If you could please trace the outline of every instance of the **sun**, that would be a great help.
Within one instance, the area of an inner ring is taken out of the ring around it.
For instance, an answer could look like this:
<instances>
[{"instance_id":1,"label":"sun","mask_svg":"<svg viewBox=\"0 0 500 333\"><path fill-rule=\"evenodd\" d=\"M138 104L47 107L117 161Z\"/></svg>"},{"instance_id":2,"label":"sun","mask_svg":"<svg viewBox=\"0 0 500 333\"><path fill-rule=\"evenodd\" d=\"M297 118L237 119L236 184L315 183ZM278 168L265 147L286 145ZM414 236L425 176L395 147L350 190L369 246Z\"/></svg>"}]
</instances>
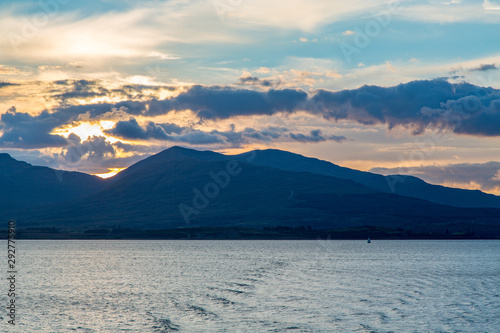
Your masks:
<instances>
[{"instance_id":1,"label":"sun","mask_svg":"<svg viewBox=\"0 0 500 333\"><path fill-rule=\"evenodd\" d=\"M126 168L109 168L107 173L98 174L94 174L94 175L104 179L106 179L114 176Z\"/></svg>"}]
</instances>

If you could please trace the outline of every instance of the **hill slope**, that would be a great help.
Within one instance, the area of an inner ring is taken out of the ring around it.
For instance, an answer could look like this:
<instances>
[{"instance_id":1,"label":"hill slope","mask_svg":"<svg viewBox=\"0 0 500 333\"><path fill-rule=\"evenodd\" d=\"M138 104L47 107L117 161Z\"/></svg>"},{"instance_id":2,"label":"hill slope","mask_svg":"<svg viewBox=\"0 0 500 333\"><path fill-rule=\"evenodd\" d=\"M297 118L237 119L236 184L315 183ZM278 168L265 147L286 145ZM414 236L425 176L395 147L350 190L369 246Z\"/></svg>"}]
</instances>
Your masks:
<instances>
[{"instance_id":1,"label":"hill slope","mask_svg":"<svg viewBox=\"0 0 500 333\"><path fill-rule=\"evenodd\" d=\"M309 225L315 228L333 228L372 225L409 229L417 231L460 232L473 230L479 234L500 234L500 209L458 208L437 204L422 200L381 192L350 180L315 173L287 171L248 163L255 163L255 156L239 157L239 163L230 156L175 147L133 165L111 181L109 187L94 195L71 203L34 211L21 215L25 224L36 226L63 226L77 229L120 226L124 227L157 229L193 226L234 226L258 228L269 226L286 225L292 226Z\"/></svg>"},{"instance_id":2,"label":"hill slope","mask_svg":"<svg viewBox=\"0 0 500 333\"><path fill-rule=\"evenodd\" d=\"M233 156L236 160L241 161L246 160L251 156L251 163L255 165L266 166L291 171L307 171L313 173L351 180L358 182L366 186L381 192L401 195L425 200L446 205L461 207L500 208L500 197L482 192L477 190L468 190L452 188L436 185L431 185L416 177L395 175L387 176L342 167L329 162L292 153L279 150L269 149L267 150L258 150L238 155Z\"/></svg>"},{"instance_id":3,"label":"hill slope","mask_svg":"<svg viewBox=\"0 0 500 333\"><path fill-rule=\"evenodd\" d=\"M69 172L51 169L46 167L34 166L30 164L13 159L9 154L0 154L0 209L4 218L11 218L14 210L19 209L28 210L52 204L61 203L82 198L96 193L105 188L105 181L98 177L76 172Z\"/></svg>"}]
</instances>

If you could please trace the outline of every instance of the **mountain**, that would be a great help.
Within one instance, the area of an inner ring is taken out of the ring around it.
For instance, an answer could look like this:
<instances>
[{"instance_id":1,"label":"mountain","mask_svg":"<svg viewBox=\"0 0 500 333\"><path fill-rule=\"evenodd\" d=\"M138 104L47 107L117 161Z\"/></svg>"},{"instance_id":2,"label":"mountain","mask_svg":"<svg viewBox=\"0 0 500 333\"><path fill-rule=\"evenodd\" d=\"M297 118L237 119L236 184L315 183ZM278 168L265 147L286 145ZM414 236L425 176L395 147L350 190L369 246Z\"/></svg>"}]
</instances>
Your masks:
<instances>
[{"instance_id":1,"label":"mountain","mask_svg":"<svg viewBox=\"0 0 500 333\"><path fill-rule=\"evenodd\" d=\"M105 181L98 177L76 172L71 172L56 170L47 167L33 166L30 164L13 159L10 155L2 153L0 157L0 208L5 218L12 218L8 215L19 209L25 210L34 209L52 204L58 204L75 200L94 194L104 189L105 185Z\"/></svg>"},{"instance_id":2,"label":"mountain","mask_svg":"<svg viewBox=\"0 0 500 333\"><path fill-rule=\"evenodd\" d=\"M146 169L153 169L165 165L169 162L177 160L188 159L193 159L207 161L224 161L228 159L228 156L210 151L199 151L176 146L172 147L138 162L122 171L114 177L110 179L111 183L117 181L137 173L141 173Z\"/></svg>"},{"instance_id":3,"label":"mountain","mask_svg":"<svg viewBox=\"0 0 500 333\"><path fill-rule=\"evenodd\" d=\"M385 176L373 173L350 169L336 165L332 163L314 158L310 158L289 152L272 149L266 150L258 150L233 156L233 158L239 161L244 161L252 157L250 163L255 165L272 167L278 169L298 172L303 171L355 181L375 190L386 193L390 193L457 207L500 208L500 197L482 192L478 190L468 190L452 188L436 185L429 184L418 178L412 176L394 175Z\"/></svg>"},{"instance_id":4,"label":"mountain","mask_svg":"<svg viewBox=\"0 0 500 333\"><path fill-rule=\"evenodd\" d=\"M156 229L205 226L218 227L222 226L259 228L283 225L292 226L309 225L316 229L339 228L370 225L428 232L475 232L479 235L500 235L500 210L485 208L459 208L380 191L352 180L321 174L313 168L313 172L293 171L257 164L265 160L259 153L228 156L211 152L202 152L178 147L174 147L137 163L110 180L107 187L94 194L71 202L19 213L19 220L26 226L53 226L79 230L94 228L113 228L119 226L126 228ZM285 165L290 162L279 156L274 160ZM284 154L289 157L299 156Z\"/></svg>"},{"instance_id":5,"label":"mountain","mask_svg":"<svg viewBox=\"0 0 500 333\"><path fill-rule=\"evenodd\" d=\"M293 209L293 205L299 202L294 196L305 193L318 196L326 194L333 195L364 194L376 192L352 181L308 173L298 173L240 163L233 164L229 161L208 161L200 154L200 159L189 157L183 157L160 159L151 159L133 167L115 179L111 185L99 193L74 203L37 212L35 222L65 223L69 222L90 225L93 220L95 225L118 224L136 227L142 226L153 227L178 227L190 225L236 225L275 225L275 221L286 223L302 220L307 214L293 217L292 211L298 213L304 209ZM185 220L179 206L185 204ZM195 210L200 213L188 214Z\"/></svg>"}]
</instances>

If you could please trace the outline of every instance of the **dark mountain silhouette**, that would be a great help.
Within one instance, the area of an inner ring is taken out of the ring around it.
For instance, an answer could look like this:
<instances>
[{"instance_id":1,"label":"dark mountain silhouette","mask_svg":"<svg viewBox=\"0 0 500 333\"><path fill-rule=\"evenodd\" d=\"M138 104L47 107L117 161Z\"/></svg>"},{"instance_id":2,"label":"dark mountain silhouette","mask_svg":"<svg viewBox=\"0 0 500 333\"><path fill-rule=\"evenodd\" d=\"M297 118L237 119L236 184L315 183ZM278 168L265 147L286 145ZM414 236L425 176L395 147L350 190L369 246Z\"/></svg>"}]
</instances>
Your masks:
<instances>
[{"instance_id":1,"label":"dark mountain silhouette","mask_svg":"<svg viewBox=\"0 0 500 333\"><path fill-rule=\"evenodd\" d=\"M161 167L167 163L176 160L189 159L193 159L207 161L224 161L228 159L228 156L210 151L199 151L191 149L187 149L179 146L175 146L151 156L134 164L121 172L114 177L110 179L111 183L117 181L137 173L142 173L146 169L153 169L157 167Z\"/></svg>"},{"instance_id":2,"label":"dark mountain silhouette","mask_svg":"<svg viewBox=\"0 0 500 333\"><path fill-rule=\"evenodd\" d=\"M297 194L307 193L319 196L327 193L336 195L376 193L375 191L352 181L307 173L297 173L240 163L234 165L235 175L230 175L227 171L229 161L209 161L183 157L176 159L168 159L164 162L150 160L132 172L123 174L104 190L97 194L69 205L48 209L42 214L38 213L35 220L67 223L69 220L87 225L113 223L136 227L142 226L153 227L175 227L191 225L272 225L283 222L292 224L307 217L310 212L304 212L301 218L292 214L303 210L292 206L301 201L293 197ZM178 205L182 204L186 205L186 221ZM200 213L189 214L190 208L194 209Z\"/></svg>"},{"instance_id":3,"label":"dark mountain silhouette","mask_svg":"<svg viewBox=\"0 0 500 333\"><path fill-rule=\"evenodd\" d=\"M478 190L468 190L452 188L436 185L429 184L418 178L412 176L394 175L385 176L378 174L351 169L339 166L332 163L314 158L310 158L289 152L272 149L266 150L259 150L234 156L235 160L245 160L250 156L254 156L251 163L255 165L266 166L291 171L305 171L323 175L352 180L371 188L381 192L401 195L425 200L437 203L459 207L481 207L500 208L500 197L482 192Z\"/></svg>"},{"instance_id":4,"label":"dark mountain silhouette","mask_svg":"<svg viewBox=\"0 0 500 333\"><path fill-rule=\"evenodd\" d=\"M10 218L8 214L13 214L13 210L24 210L37 209L44 206L52 204L58 204L82 198L96 193L105 188L105 181L99 177L77 172L71 172L56 170L47 167L33 166L25 162L17 161L7 154L0 154L0 210L3 212L4 218Z\"/></svg>"},{"instance_id":5,"label":"dark mountain silhouette","mask_svg":"<svg viewBox=\"0 0 500 333\"><path fill-rule=\"evenodd\" d=\"M225 226L258 228L282 225L294 226L309 225L318 229L351 227L369 225L429 232L474 232L479 235L500 235L500 210L491 208L458 208L409 197L383 192L348 179L319 174L321 162L311 164L312 172L283 170L296 159L301 163L309 163L307 159L298 155L277 151L260 151L234 156L228 156L211 152L202 152L178 147L174 147L137 163L108 181L107 186L99 192L67 203L19 212L18 219L26 226L53 226L79 230L120 226L128 228L147 228L154 229L205 226L220 227ZM277 163L276 167L257 165ZM73 189L77 190L80 185L75 182ZM296 167L306 169L304 164ZM331 164L333 169L341 168Z\"/></svg>"}]
</instances>

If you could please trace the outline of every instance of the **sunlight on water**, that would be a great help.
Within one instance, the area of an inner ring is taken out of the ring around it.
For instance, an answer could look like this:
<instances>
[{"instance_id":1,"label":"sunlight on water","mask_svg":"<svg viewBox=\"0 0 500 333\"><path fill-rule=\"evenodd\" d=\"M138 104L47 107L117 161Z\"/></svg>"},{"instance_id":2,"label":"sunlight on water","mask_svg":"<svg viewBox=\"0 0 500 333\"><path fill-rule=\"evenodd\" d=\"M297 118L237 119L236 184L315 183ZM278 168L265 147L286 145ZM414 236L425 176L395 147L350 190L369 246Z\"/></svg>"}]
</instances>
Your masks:
<instances>
[{"instance_id":1,"label":"sunlight on water","mask_svg":"<svg viewBox=\"0 0 500 333\"><path fill-rule=\"evenodd\" d=\"M494 332L500 325L500 241L375 241L371 244L361 241L19 241L18 306L18 332L320 332ZM7 327L4 309L0 325Z\"/></svg>"}]
</instances>

